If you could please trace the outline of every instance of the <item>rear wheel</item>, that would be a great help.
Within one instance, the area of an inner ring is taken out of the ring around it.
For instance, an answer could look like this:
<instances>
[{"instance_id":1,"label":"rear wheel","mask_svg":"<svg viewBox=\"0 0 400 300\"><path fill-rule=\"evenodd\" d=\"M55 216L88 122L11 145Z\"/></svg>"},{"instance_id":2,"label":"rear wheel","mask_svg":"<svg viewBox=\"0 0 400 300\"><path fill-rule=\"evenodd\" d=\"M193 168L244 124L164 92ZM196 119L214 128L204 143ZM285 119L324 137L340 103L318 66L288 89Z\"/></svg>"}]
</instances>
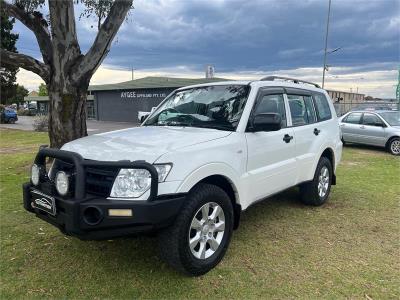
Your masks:
<instances>
[{"instance_id":1,"label":"rear wheel","mask_svg":"<svg viewBox=\"0 0 400 300\"><path fill-rule=\"evenodd\" d=\"M390 140L388 144L388 149L391 154L396 155L400 155L400 138L394 138Z\"/></svg>"},{"instance_id":2,"label":"rear wheel","mask_svg":"<svg viewBox=\"0 0 400 300\"><path fill-rule=\"evenodd\" d=\"M329 196L331 188L332 178L333 176L332 165L329 159L325 157L321 157L317 166L313 180L309 182L305 183L300 186L301 199L304 204L318 206L324 204Z\"/></svg>"},{"instance_id":3,"label":"rear wheel","mask_svg":"<svg viewBox=\"0 0 400 300\"><path fill-rule=\"evenodd\" d=\"M190 192L187 200L177 218L172 226L166 229L159 234L159 248L161 256L167 263L176 269L190 275L198 276L207 272L217 265L224 256L230 242L233 228L233 208L229 197L223 190L216 186L208 184L200 184Z\"/></svg>"}]
</instances>

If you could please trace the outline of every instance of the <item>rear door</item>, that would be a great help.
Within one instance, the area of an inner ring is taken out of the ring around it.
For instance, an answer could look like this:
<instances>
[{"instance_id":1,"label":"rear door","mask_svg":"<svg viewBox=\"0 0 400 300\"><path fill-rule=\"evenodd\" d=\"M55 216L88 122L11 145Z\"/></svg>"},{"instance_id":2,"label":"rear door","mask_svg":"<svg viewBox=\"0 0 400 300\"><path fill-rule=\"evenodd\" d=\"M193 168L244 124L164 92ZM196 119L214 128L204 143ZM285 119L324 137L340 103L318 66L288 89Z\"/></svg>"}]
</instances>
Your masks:
<instances>
[{"instance_id":1,"label":"rear door","mask_svg":"<svg viewBox=\"0 0 400 300\"><path fill-rule=\"evenodd\" d=\"M296 170L295 143L293 129L288 127L287 118L286 101L284 95L284 90L281 88L268 88L260 90L253 108L250 118L256 114L261 113L280 113L282 120L282 127L279 131L259 132L245 132L248 150L247 177L248 196L250 203L268 196L294 185L296 181Z\"/></svg>"},{"instance_id":2,"label":"rear door","mask_svg":"<svg viewBox=\"0 0 400 300\"><path fill-rule=\"evenodd\" d=\"M379 146L384 146L386 141L385 134L385 126L382 120L376 115L372 113L364 113L362 119L360 127L360 142L364 144L374 145Z\"/></svg>"},{"instance_id":3,"label":"rear door","mask_svg":"<svg viewBox=\"0 0 400 300\"><path fill-rule=\"evenodd\" d=\"M312 169L315 159L315 157L319 151L321 143L321 136L328 133L322 131L318 123L317 116L311 92L305 90L290 88L286 89L290 112L292 125L296 141L297 176L296 183L308 180L310 179L306 177L311 173L307 171Z\"/></svg>"},{"instance_id":4,"label":"rear door","mask_svg":"<svg viewBox=\"0 0 400 300\"><path fill-rule=\"evenodd\" d=\"M341 127L342 137L345 142L347 142L360 143L362 139L361 138L362 132L360 127L361 125L362 113L360 112L355 112L347 115L342 121L340 127Z\"/></svg>"}]
</instances>

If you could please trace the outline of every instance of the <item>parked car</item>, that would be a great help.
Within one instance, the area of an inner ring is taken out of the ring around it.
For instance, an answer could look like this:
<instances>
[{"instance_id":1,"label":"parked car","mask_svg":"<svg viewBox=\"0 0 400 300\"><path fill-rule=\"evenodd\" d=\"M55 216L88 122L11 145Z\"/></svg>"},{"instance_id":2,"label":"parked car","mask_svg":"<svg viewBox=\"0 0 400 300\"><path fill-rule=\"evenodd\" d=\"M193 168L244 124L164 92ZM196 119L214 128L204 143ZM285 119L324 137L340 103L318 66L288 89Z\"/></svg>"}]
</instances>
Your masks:
<instances>
[{"instance_id":1,"label":"parked car","mask_svg":"<svg viewBox=\"0 0 400 300\"><path fill-rule=\"evenodd\" d=\"M59 228L63 233L85 239L106 239L140 233L158 232L160 254L172 267L191 275L200 275L206 273L220 262L228 248L234 229L238 228L241 212L260 200L294 186L300 186L300 200L307 205L321 205L327 201L332 185L336 183L336 168L341 159L342 147L339 125L332 102L325 90L306 82L273 76L257 81L233 81L196 85L178 89L165 99L140 127L93 135L67 143L59 150L44 148L39 150L31 171L31 181L23 186L25 209ZM56 158L50 170L45 169L46 157Z\"/></svg>"},{"instance_id":2,"label":"parked car","mask_svg":"<svg viewBox=\"0 0 400 300\"><path fill-rule=\"evenodd\" d=\"M138 119L140 123L143 123L146 118L153 112L154 112L157 107L152 107L152 108L150 112L142 111L138 111Z\"/></svg>"},{"instance_id":3,"label":"parked car","mask_svg":"<svg viewBox=\"0 0 400 300\"><path fill-rule=\"evenodd\" d=\"M6 107L1 112L1 117L2 123L9 123L14 124L18 119L17 112L13 109Z\"/></svg>"},{"instance_id":4,"label":"parked car","mask_svg":"<svg viewBox=\"0 0 400 300\"><path fill-rule=\"evenodd\" d=\"M400 112L391 110L373 111L364 111L351 111L340 118L340 124L342 135L342 139L344 143L353 143L384 147L391 153L394 155L400 155Z\"/></svg>"}]
</instances>

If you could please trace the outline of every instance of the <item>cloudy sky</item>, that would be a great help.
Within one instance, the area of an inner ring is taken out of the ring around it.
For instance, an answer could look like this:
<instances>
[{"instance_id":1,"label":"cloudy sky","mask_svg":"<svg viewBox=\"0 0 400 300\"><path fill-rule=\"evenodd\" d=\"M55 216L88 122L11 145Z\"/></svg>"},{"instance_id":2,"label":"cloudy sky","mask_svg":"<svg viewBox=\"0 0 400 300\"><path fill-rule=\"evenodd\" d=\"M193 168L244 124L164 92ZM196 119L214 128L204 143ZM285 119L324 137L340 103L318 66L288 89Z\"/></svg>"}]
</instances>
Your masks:
<instances>
[{"instance_id":1,"label":"cloudy sky","mask_svg":"<svg viewBox=\"0 0 400 300\"><path fill-rule=\"evenodd\" d=\"M168 0L136 0L129 17L120 30L107 57L92 79L91 84L112 83L130 80L132 66L136 78L147 76L203 77L205 65L210 64L215 66L216 76L236 79L257 79L265 75L277 74L297 77L321 83L322 76L323 53L328 0ZM328 56L329 71L326 80L326 88L357 91L378 97L394 97L398 74L400 50L400 0L332 0L331 21L328 49L343 48ZM39 59L40 55L34 35L18 22L13 29L21 35L17 44L19 52L31 55ZM97 31L94 19L77 20L79 39L83 53L89 48L95 37ZM20 70L17 80L31 90L36 89L41 81L39 77L30 72ZM77 5L76 19L82 8Z\"/></svg>"}]
</instances>

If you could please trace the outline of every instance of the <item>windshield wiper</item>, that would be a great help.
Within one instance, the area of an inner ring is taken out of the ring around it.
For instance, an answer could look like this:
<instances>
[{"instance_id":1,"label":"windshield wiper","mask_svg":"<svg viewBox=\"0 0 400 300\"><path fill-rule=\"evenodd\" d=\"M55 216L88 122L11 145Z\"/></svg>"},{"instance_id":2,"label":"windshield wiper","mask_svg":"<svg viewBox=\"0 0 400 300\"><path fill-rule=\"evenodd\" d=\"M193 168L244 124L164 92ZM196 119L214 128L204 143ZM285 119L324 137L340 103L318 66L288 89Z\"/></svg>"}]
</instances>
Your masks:
<instances>
[{"instance_id":1,"label":"windshield wiper","mask_svg":"<svg viewBox=\"0 0 400 300\"><path fill-rule=\"evenodd\" d=\"M226 131L233 131L234 129L232 127L220 124L195 124L191 126L193 127L206 128L221 130Z\"/></svg>"}]
</instances>

